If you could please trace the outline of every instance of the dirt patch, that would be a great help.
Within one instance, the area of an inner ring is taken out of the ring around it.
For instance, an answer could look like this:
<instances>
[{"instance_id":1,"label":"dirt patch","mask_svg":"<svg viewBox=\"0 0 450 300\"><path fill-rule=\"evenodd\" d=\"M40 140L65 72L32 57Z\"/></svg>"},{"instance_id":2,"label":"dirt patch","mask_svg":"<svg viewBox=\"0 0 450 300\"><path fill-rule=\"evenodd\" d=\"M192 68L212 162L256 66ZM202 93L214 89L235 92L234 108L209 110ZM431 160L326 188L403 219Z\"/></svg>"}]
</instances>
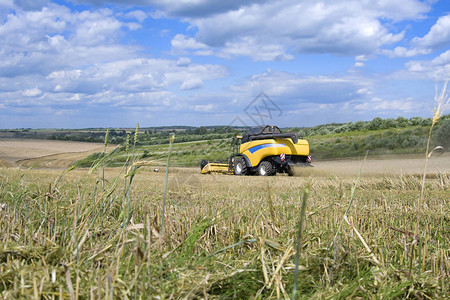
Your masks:
<instances>
[{"instance_id":1,"label":"dirt patch","mask_svg":"<svg viewBox=\"0 0 450 300\"><path fill-rule=\"evenodd\" d=\"M45 167L67 167L71 162L84 157L92 152L101 151L103 148L103 144L99 143L92 143L68 141L39 140L17 139L0 139L0 164L6 166L17 166L22 165L28 167L32 166Z\"/></svg>"}]
</instances>

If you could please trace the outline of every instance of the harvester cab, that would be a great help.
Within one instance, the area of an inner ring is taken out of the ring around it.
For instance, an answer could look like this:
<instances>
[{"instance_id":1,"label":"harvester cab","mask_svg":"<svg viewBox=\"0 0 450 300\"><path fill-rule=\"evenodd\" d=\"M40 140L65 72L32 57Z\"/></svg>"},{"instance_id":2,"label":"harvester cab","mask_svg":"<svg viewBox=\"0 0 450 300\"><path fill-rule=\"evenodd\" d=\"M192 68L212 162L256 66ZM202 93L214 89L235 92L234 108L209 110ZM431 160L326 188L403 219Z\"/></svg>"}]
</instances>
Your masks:
<instances>
[{"instance_id":1,"label":"harvester cab","mask_svg":"<svg viewBox=\"0 0 450 300\"><path fill-rule=\"evenodd\" d=\"M269 176L281 173L293 174L292 166L310 166L311 160L308 141L299 138L297 133L282 133L278 127L266 125L252 128L244 135L235 137L232 142L233 148L233 152L229 159L227 164L215 163L210 163L204 159L201 164L201 173L205 174L210 173L223 173L239 175L249 175L258 174L264 176Z\"/></svg>"}]
</instances>

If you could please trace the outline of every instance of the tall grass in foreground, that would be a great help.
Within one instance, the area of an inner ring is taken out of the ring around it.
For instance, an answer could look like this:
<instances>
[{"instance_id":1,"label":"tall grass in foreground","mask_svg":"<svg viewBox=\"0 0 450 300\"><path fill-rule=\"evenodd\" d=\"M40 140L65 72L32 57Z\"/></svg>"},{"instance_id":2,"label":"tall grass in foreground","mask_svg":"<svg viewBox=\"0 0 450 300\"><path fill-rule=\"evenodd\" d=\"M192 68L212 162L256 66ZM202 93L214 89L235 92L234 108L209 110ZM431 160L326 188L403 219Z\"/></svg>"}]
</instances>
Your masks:
<instances>
[{"instance_id":1,"label":"tall grass in foreground","mask_svg":"<svg viewBox=\"0 0 450 300\"><path fill-rule=\"evenodd\" d=\"M425 164L422 179L421 192L416 204L416 217L417 219L415 224L414 239L412 250L417 243L419 248L418 269L418 276L420 279L422 263L421 257L422 255L422 239L419 238L420 233L421 213L421 209L424 198L425 187L426 177L428 169L428 161L433 151L430 152L430 143L432 134L433 126L437 123L449 102L450 98L446 93L446 89L448 81L446 81L440 93L438 91L436 86L434 106L433 116L431 125L429 131L425 155ZM409 272L411 273L412 267L413 256L414 250L411 251L410 268Z\"/></svg>"},{"instance_id":2,"label":"tall grass in foreground","mask_svg":"<svg viewBox=\"0 0 450 300\"><path fill-rule=\"evenodd\" d=\"M449 205L442 200L450 198L448 172L427 180L422 212L423 253L422 258L423 271L420 279L407 275L411 243L406 235L388 228L408 228L415 220L411 199L415 199L421 190L421 180L418 176L364 177L360 179L348 221L352 225L342 227L337 245L339 256L329 246L346 210L354 184L352 178L323 176L307 178L276 176L271 187L272 209L267 205L266 177L203 176L183 170L174 170L172 176L197 176L199 185L182 184L172 185L170 175L167 196L172 201L166 208L164 243L159 243L161 207L165 175L141 168L132 183L133 196L129 202L133 222L124 227L122 215L127 201L124 197L125 185L119 178L114 186L119 169L105 169L105 195L96 194L97 176L86 176L86 170L74 170L64 175L55 186L60 174L50 170L29 170L3 169L0 173L0 294L7 299L32 297L36 294L43 299L76 298L112 298L146 299L159 295L175 298L247 298L255 296L263 298L284 298L294 285L294 271L298 270L296 298L355 298L359 297L394 298L442 298L449 294L450 264ZM295 243L302 204L298 192L308 185L310 189L301 240L301 254L295 263ZM356 233L355 228L381 264L376 264ZM99 227L103 216L103 232Z\"/></svg>"},{"instance_id":3,"label":"tall grass in foreground","mask_svg":"<svg viewBox=\"0 0 450 300\"><path fill-rule=\"evenodd\" d=\"M307 199L309 194L309 190L305 189L303 193L302 202L299 221L298 226L298 231L296 239L296 250L295 259L294 282L293 287L292 298L294 299L296 298L297 288L297 283L299 271L299 266L300 254L302 243L302 239L304 227L304 221L306 214L306 207Z\"/></svg>"},{"instance_id":4,"label":"tall grass in foreground","mask_svg":"<svg viewBox=\"0 0 450 300\"><path fill-rule=\"evenodd\" d=\"M62 175L52 170L33 170L1 169L0 174L0 293L3 299L31 298L52 299L149 299L157 297L171 299L209 299L288 298L291 290L295 298L312 299L378 298L389 299L417 298L422 299L444 298L450 294L450 207L445 199L450 199L450 173L437 174L423 183L421 174L413 175L351 178L313 173L303 177L278 176L273 178L200 175L197 170L179 169L164 174L145 169L128 144L127 151L130 160L121 168L110 169L105 167L110 154L106 152L92 171L101 170L99 175L76 169ZM423 267L420 278L409 272L410 256L414 249L414 233L405 230L415 225L417 209L412 204L422 190L420 227L423 240L420 259L412 261L415 268L420 263ZM185 182L174 184L174 176L193 176L195 185ZM162 205L166 196L172 205ZM310 194L300 196L307 186ZM160 219L164 216L164 232Z\"/></svg>"}]
</instances>

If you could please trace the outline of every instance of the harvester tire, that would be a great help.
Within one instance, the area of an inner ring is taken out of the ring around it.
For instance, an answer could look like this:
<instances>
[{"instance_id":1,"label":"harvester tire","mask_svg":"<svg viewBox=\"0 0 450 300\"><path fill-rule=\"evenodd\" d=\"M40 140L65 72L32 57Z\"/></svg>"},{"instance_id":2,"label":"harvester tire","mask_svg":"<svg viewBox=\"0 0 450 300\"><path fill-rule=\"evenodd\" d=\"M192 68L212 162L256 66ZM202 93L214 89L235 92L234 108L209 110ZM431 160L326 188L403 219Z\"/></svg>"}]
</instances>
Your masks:
<instances>
[{"instance_id":1,"label":"harvester tire","mask_svg":"<svg viewBox=\"0 0 450 300\"><path fill-rule=\"evenodd\" d=\"M275 174L276 172L276 171L273 165L270 161L262 161L259 166L258 169L258 174L262 176L271 176Z\"/></svg>"},{"instance_id":2,"label":"harvester tire","mask_svg":"<svg viewBox=\"0 0 450 300\"><path fill-rule=\"evenodd\" d=\"M235 161L234 172L235 175L246 175L247 173L247 166L245 160L241 157L235 157Z\"/></svg>"},{"instance_id":3,"label":"harvester tire","mask_svg":"<svg viewBox=\"0 0 450 300\"><path fill-rule=\"evenodd\" d=\"M290 166L288 166L286 172L288 175L289 176L294 176L294 172L292 167Z\"/></svg>"}]
</instances>

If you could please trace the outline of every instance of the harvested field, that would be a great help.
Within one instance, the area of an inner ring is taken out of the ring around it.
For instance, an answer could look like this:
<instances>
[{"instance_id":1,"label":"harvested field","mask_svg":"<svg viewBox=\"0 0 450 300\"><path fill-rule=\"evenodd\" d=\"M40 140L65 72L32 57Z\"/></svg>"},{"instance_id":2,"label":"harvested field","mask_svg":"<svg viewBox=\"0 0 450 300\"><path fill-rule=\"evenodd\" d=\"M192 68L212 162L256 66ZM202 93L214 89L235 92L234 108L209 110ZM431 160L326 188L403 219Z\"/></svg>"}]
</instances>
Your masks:
<instances>
[{"instance_id":1,"label":"harvested field","mask_svg":"<svg viewBox=\"0 0 450 300\"><path fill-rule=\"evenodd\" d=\"M4 161L4 165L31 167L64 168L68 167L71 163L88 155L93 152L100 151L103 149L103 144L99 143L76 142L70 141L37 140L27 139L0 139L0 160Z\"/></svg>"},{"instance_id":2,"label":"harvested field","mask_svg":"<svg viewBox=\"0 0 450 300\"><path fill-rule=\"evenodd\" d=\"M362 166L364 175L406 175L419 174L423 172L425 161L424 155L410 155L406 156L389 156L369 157L363 163L363 158L355 159L348 159L325 161L314 162L314 171L318 174L351 175L356 175ZM450 169L450 153L445 153L441 155L429 157L428 166L429 173L437 173L448 172Z\"/></svg>"},{"instance_id":3,"label":"harvested field","mask_svg":"<svg viewBox=\"0 0 450 300\"><path fill-rule=\"evenodd\" d=\"M131 161L126 168L100 168L91 175L86 169L65 170L73 161L104 149L102 144L25 140L0 140L0 263L0 293L3 299L30 298L147 298L157 295L165 298L206 299L236 299L256 297L272 299L289 298L293 289L296 239L300 219L304 219L305 225L299 257L299 278L296 294L305 299L384 298L442 298L450 295L450 225L448 200L450 196L450 154L431 157L420 214L416 208L420 195L424 156L376 157L314 162L314 168L295 168L296 177L289 177L284 174L274 177L211 175L201 175L198 168L171 167L168 179L167 207L163 210L164 170L153 172L154 166L133 169ZM307 201L305 216L300 215L302 197ZM18 164L35 168L27 170L10 167ZM161 228L163 211L165 218L163 233ZM415 238L416 223L420 231ZM131 176L124 176L127 169Z\"/></svg>"},{"instance_id":4,"label":"harvested field","mask_svg":"<svg viewBox=\"0 0 450 300\"><path fill-rule=\"evenodd\" d=\"M198 168L171 168L168 181L167 204L163 210L164 171L153 172L153 167L129 168L130 176L125 176L123 168L100 168L91 175L86 168L65 173L61 170L42 169L20 170L14 168L0 169L0 293L3 299L31 298L88 299L134 298L149 299L156 296L169 299L240 299L245 298L288 299L293 292L296 248L300 220L304 220L298 264L297 296L301 299L336 299L359 298L402 299L406 298L439 299L450 296L450 212L448 203L450 176L448 170L426 180L424 201L420 203L420 215L416 209L421 189L421 179L414 174L372 175L365 173L371 164L366 162L360 180L356 175L362 162L355 162L346 174L324 171L321 164L303 177L278 176L274 177L211 175L200 175ZM306 213L300 214L302 199L306 199ZM164 232L161 227L163 211L165 217ZM417 238L414 232L417 223L419 227Z\"/></svg>"}]
</instances>

